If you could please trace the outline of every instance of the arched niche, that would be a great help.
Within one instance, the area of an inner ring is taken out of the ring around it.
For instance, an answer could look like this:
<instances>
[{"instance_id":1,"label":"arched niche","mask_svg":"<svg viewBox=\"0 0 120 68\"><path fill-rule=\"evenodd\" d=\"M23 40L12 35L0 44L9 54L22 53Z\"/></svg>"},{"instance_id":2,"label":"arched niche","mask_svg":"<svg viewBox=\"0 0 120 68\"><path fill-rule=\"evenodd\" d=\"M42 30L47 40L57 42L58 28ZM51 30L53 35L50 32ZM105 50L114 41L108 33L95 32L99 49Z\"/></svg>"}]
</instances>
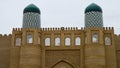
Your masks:
<instances>
[{"instance_id":1,"label":"arched niche","mask_svg":"<svg viewBox=\"0 0 120 68\"><path fill-rule=\"evenodd\" d=\"M51 67L52 68L74 68L73 65L72 65L69 63L63 60L62 60L58 62Z\"/></svg>"},{"instance_id":2,"label":"arched niche","mask_svg":"<svg viewBox=\"0 0 120 68\"><path fill-rule=\"evenodd\" d=\"M75 45L81 45L81 41L80 37L76 37L75 40Z\"/></svg>"},{"instance_id":3,"label":"arched niche","mask_svg":"<svg viewBox=\"0 0 120 68\"><path fill-rule=\"evenodd\" d=\"M60 38L55 38L55 46L60 46Z\"/></svg>"},{"instance_id":4,"label":"arched niche","mask_svg":"<svg viewBox=\"0 0 120 68\"><path fill-rule=\"evenodd\" d=\"M71 42L71 39L68 37L66 37L65 40L65 46L70 46Z\"/></svg>"},{"instance_id":5,"label":"arched niche","mask_svg":"<svg viewBox=\"0 0 120 68\"><path fill-rule=\"evenodd\" d=\"M50 46L50 38L48 37L49 38L45 38L45 46Z\"/></svg>"},{"instance_id":6,"label":"arched niche","mask_svg":"<svg viewBox=\"0 0 120 68\"><path fill-rule=\"evenodd\" d=\"M33 43L33 38L32 34L28 34L27 37L27 43Z\"/></svg>"}]
</instances>

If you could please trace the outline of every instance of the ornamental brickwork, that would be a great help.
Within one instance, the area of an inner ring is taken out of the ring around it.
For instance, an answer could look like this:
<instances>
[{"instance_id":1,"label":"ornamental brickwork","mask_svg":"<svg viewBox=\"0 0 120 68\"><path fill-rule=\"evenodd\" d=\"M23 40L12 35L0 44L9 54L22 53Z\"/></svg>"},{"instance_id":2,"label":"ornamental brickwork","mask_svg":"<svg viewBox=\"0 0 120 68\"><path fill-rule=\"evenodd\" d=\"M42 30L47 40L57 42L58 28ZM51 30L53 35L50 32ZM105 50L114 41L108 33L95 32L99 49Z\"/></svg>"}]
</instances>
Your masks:
<instances>
[{"instance_id":1,"label":"ornamental brickwork","mask_svg":"<svg viewBox=\"0 0 120 68\"><path fill-rule=\"evenodd\" d=\"M14 28L12 32L12 35L6 36L0 36L0 54L2 55L0 59L1 67L4 68L63 68L97 68L95 67L104 68L119 68L119 48L117 49L115 49L116 44L119 47L116 43L118 40L120 38L115 36L117 35L114 35L114 29L110 27L102 28L82 28L80 29L76 27L74 28L75 27L68 28L62 27L60 28L43 28L39 29L33 28ZM59 38L59 40L56 40L56 38ZM116 67L116 65L118 63L118 67ZM117 58L117 63L116 62L116 56ZM108 40L105 39L107 38ZM47 41L45 40L48 39ZM117 52L117 56L116 55ZM4 63L3 61L4 59Z\"/></svg>"}]
</instances>

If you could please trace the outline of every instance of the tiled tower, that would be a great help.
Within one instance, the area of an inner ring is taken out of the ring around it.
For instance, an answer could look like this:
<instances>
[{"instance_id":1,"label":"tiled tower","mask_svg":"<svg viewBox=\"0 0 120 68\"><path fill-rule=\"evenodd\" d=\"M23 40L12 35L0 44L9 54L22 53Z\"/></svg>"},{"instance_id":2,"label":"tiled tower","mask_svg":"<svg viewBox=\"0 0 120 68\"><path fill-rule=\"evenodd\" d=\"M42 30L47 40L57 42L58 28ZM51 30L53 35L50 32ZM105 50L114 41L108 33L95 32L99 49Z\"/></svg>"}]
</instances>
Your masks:
<instances>
[{"instance_id":1,"label":"tiled tower","mask_svg":"<svg viewBox=\"0 0 120 68\"><path fill-rule=\"evenodd\" d=\"M89 5L85 10L85 42L84 55L85 61L84 59L85 63L85 68L116 68L116 58L115 51L114 36L114 29L112 28L104 28L103 25L102 13L102 9L97 5L93 3Z\"/></svg>"},{"instance_id":2,"label":"tiled tower","mask_svg":"<svg viewBox=\"0 0 120 68\"><path fill-rule=\"evenodd\" d=\"M23 13L23 26L21 27L26 28L40 28L40 24L41 26L40 21L40 11L38 7L33 4L28 5L24 10Z\"/></svg>"},{"instance_id":3,"label":"tiled tower","mask_svg":"<svg viewBox=\"0 0 120 68\"><path fill-rule=\"evenodd\" d=\"M37 34L42 32L39 32L40 26L40 12L39 7L38 9L35 5L31 4L29 5L24 9L23 14L23 24L22 29L21 29L16 30L15 28L16 31L13 30L12 35L13 33L12 37L11 46L11 57L10 64L10 68L41 68L41 48L39 43L38 42L40 34Z\"/></svg>"},{"instance_id":4,"label":"tiled tower","mask_svg":"<svg viewBox=\"0 0 120 68\"><path fill-rule=\"evenodd\" d=\"M90 4L85 10L85 27L103 27L103 22L102 11L101 7L100 7L94 3Z\"/></svg>"}]
</instances>

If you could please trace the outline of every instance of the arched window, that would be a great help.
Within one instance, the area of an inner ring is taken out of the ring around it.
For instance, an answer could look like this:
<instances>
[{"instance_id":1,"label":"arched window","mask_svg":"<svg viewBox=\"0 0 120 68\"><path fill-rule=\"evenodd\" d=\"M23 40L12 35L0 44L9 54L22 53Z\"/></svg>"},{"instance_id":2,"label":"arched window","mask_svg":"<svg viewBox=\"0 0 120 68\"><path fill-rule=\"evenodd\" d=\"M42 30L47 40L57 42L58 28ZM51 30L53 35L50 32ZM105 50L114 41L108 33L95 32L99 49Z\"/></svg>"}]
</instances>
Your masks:
<instances>
[{"instance_id":1,"label":"arched window","mask_svg":"<svg viewBox=\"0 0 120 68\"><path fill-rule=\"evenodd\" d=\"M55 38L55 46L60 46L60 38Z\"/></svg>"},{"instance_id":2,"label":"arched window","mask_svg":"<svg viewBox=\"0 0 120 68\"><path fill-rule=\"evenodd\" d=\"M21 38L16 38L15 44L17 45L15 46L20 46L21 44Z\"/></svg>"},{"instance_id":3,"label":"arched window","mask_svg":"<svg viewBox=\"0 0 120 68\"><path fill-rule=\"evenodd\" d=\"M38 44L40 44L40 37L38 37Z\"/></svg>"},{"instance_id":4,"label":"arched window","mask_svg":"<svg viewBox=\"0 0 120 68\"><path fill-rule=\"evenodd\" d=\"M45 41L45 46L50 46L50 38L46 38Z\"/></svg>"},{"instance_id":5,"label":"arched window","mask_svg":"<svg viewBox=\"0 0 120 68\"><path fill-rule=\"evenodd\" d=\"M109 37L105 37L105 45L111 45L111 38Z\"/></svg>"},{"instance_id":6,"label":"arched window","mask_svg":"<svg viewBox=\"0 0 120 68\"><path fill-rule=\"evenodd\" d=\"M33 43L33 38L32 34L28 34L27 37L27 43Z\"/></svg>"},{"instance_id":7,"label":"arched window","mask_svg":"<svg viewBox=\"0 0 120 68\"><path fill-rule=\"evenodd\" d=\"M75 40L75 45L81 45L81 41L80 37L76 37Z\"/></svg>"},{"instance_id":8,"label":"arched window","mask_svg":"<svg viewBox=\"0 0 120 68\"><path fill-rule=\"evenodd\" d=\"M66 38L65 39L65 44L66 46L70 46L70 38L68 37Z\"/></svg>"},{"instance_id":9,"label":"arched window","mask_svg":"<svg viewBox=\"0 0 120 68\"><path fill-rule=\"evenodd\" d=\"M94 43L98 43L98 33L97 35L96 33L92 35L92 42Z\"/></svg>"}]
</instances>

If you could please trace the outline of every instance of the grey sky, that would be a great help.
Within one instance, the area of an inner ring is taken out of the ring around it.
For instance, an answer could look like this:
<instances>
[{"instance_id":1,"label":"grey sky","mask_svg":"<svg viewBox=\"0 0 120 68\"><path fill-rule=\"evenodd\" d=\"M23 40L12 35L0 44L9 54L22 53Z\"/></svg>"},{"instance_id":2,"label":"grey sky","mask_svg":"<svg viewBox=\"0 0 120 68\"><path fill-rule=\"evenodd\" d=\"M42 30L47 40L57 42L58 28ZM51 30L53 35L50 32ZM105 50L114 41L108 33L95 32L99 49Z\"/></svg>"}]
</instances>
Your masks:
<instances>
[{"instance_id":1,"label":"grey sky","mask_svg":"<svg viewBox=\"0 0 120 68\"><path fill-rule=\"evenodd\" d=\"M120 7L120 1L118 0L1 0L0 3L0 34L10 34L12 32L12 28L21 28L22 26L23 13L23 9L28 5L32 3L39 7L41 11L41 26L44 27L76 27L81 28L79 27L84 27L84 11L87 6L92 3L95 3L102 7L103 12L103 16L104 26L110 27L114 27L115 31L116 34L120 34L120 23L119 25L120 19L120 10L119 5Z\"/></svg>"}]
</instances>

